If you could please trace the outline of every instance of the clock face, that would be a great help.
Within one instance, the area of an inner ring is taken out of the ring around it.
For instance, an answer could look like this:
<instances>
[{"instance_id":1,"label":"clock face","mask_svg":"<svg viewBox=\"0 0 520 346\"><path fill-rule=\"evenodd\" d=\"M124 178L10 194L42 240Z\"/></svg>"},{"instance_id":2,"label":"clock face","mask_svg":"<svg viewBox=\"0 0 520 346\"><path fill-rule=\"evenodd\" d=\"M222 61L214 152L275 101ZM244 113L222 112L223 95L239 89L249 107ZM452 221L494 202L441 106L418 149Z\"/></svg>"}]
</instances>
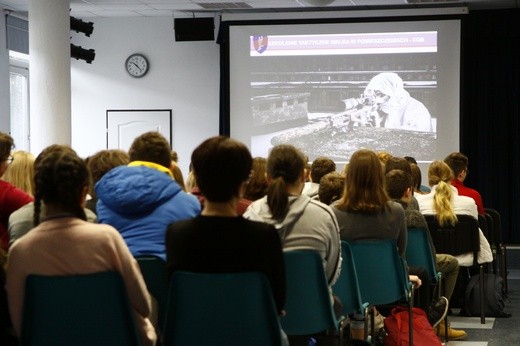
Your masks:
<instances>
[{"instance_id":1,"label":"clock face","mask_svg":"<svg viewBox=\"0 0 520 346\"><path fill-rule=\"evenodd\" d=\"M139 78L143 76L147 73L149 67L148 60L143 55L139 54L133 54L127 58L125 65L127 71L132 77Z\"/></svg>"}]
</instances>

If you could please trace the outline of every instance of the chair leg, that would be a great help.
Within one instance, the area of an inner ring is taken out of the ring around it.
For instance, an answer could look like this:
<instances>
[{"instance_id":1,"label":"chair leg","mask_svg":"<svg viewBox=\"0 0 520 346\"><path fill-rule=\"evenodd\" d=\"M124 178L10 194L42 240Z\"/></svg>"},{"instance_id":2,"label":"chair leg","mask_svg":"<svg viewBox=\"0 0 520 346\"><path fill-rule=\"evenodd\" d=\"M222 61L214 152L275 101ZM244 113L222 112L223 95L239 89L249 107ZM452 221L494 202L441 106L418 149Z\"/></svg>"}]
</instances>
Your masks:
<instances>
[{"instance_id":1,"label":"chair leg","mask_svg":"<svg viewBox=\"0 0 520 346\"><path fill-rule=\"evenodd\" d=\"M501 259L502 257L501 265L501 269L500 269L502 277L504 281L504 286L506 294L508 295L509 291L508 290L508 286L507 261L506 246L503 244L500 245L501 253Z\"/></svg>"},{"instance_id":2,"label":"chair leg","mask_svg":"<svg viewBox=\"0 0 520 346\"><path fill-rule=\"evenodd\" d=\"M480 292L480 310L481 324L485 324L485 317L484 298L484 293L485 295L484 288L483 265L479 265L479 272Z\"/></svg>"},{"instance_id":3,"label":"chair leg","mask_svg":"<svg viewBox=\"0 0 520 346\"><path fill-rule=\"evenodd\" d=\"M408 303L409 313L409 346L413 346L413 312L414 292L414 287L412 283L412 286Z\"/></svg>"}]
</instances>

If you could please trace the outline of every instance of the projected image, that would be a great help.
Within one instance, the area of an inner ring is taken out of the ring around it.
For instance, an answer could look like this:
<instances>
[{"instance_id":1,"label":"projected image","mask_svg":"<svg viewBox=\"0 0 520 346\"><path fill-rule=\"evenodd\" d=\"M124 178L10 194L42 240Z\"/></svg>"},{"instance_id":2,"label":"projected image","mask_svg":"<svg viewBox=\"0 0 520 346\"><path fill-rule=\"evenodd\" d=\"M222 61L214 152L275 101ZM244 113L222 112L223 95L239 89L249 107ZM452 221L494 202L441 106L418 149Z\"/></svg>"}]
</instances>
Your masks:
<instances>
[{"instance_id":1,"label":"projected image","mask_svg":"<svg viewBox=\"0 0 520 346\"><path fill-rule=\"evenodd\" d=\"M447 66L444 58L439 58L438 43L439 29L422 31L410 30L401 32L393 30L372 32L368 30L359 32L361 25L355 27L358 33L326 33L308 34L309 27L302 27L304 34L255 34L263 31L244 30L238 37L249 40L249 57L244 59L239 50L232 56L231 65L235 66L234 59L246 68L236 72L231 68L231 135L248 143L253 155L267 157L270 148L278 144L292 144L303 150L311 161L318 156L327 156L338 162L347 162L353 152L361 148L369 148L376 151L387 151L399 156L412 156L421 161L430 161L438 158L446 136L452 138L450 130L439 131L439 125L454 121L459 109L451 106L452 99L447 99L445 94L457 89L458 75L452 75L456 83L439 85L439 79L446 79L448 69L441 71L438 66ZM277 30L297 31L283 27ZM338 27L327 26L325 31ZM453 126L453 132L458 132L458 127Z\"/></svg>"}]
</instances>

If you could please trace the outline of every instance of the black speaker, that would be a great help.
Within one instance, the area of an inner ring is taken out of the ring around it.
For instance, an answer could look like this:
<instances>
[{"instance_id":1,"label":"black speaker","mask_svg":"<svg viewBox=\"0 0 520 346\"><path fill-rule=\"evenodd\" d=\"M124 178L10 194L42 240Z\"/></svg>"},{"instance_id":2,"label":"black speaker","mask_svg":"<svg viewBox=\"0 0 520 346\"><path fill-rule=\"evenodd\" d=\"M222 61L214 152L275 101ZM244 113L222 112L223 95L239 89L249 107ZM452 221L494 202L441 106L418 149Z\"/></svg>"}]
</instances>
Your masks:
<instances>
[{"instance_id":1,"label":"black speaker","mask_svg":"<svg viewBox=\"0 0 520 346\"><path fill-rule=\"evenodd\" d=\"M175 41L214 41L214 17L204 17L202 18L175 18L174 21Z\"/></svg>"}]
</instances>

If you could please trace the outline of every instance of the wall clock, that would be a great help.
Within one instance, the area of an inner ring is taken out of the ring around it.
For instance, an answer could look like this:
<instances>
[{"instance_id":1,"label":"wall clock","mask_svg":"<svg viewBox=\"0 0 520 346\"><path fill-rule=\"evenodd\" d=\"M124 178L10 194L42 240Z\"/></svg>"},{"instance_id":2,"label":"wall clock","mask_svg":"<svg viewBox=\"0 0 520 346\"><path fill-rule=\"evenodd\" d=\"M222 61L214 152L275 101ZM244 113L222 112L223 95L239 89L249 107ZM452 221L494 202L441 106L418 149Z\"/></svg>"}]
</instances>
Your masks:
<instances>
[{"instance_id":1,"label":"wall clock","mask_svg":"<svg viewBox=\"0 0 520 346\"><path fill-rule=\"evenodd\" d=\"M125 66L126 70L129 74L131 76L135 78L140 78L144 76L148 72L149 68L149 64L148 60L144 55L136 53L131 55L126 59Z\"/></svg>"}]
</instances>

